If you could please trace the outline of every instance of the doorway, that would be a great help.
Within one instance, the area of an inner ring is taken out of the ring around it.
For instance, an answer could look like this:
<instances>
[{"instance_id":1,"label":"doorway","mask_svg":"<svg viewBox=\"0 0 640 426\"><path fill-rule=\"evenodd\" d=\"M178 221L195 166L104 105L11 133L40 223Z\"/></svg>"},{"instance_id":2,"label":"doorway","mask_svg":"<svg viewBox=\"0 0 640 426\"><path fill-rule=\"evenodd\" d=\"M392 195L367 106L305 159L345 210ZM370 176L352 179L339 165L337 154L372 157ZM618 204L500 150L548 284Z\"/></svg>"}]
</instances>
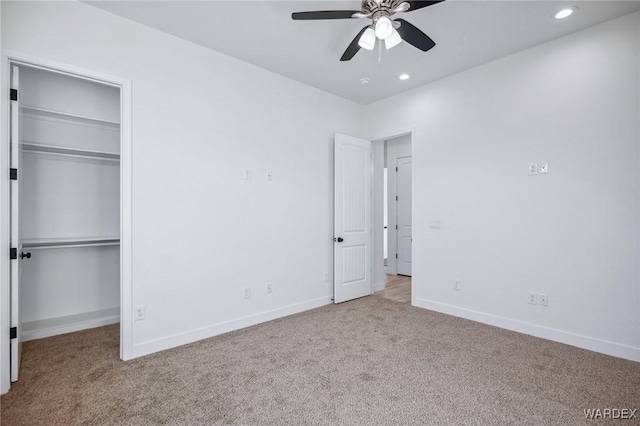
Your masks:
<instances>
[{"instance_id":1,"label":"doorway","mask_svg":"<svg viewBox=\"0 0 640 426\"><path fill-rule=\"evenodd\" d=\"M3 202L2 215L8 226L2 230L3 239L12 250L1 266L10 273L1 281L2 293L11 296L3 299L0 309L10 333L0 343L5 356L0 356L1 393L8 392L10 383L18 380L22 342L120 322L120 359L132 359L131 320L131 190L131 81L77 69L72 67L12 53L3 57L3 74L8 81L6 133L2 135L7 168L12 171L3 184L10 196Z\"/></svg>"},{"instance_id":2,"label":"doorway","mask_svg":"<svg viewBox=\"0 0 640 426\"><path fill-rule=\"evenodd\" d=\"M374 142L374 179L378 184L374 186L374 211L381 212L382 219L375 222L377 231L381 226L381 237L375 238L376 244L373 251L377 255L374 261L377 273L376 286L376 291L382 291L379 295L398 301L409 302L411 298L412 248L412 134L406 134L395 137L382 139Z\"/></svg>"}]
</instances>

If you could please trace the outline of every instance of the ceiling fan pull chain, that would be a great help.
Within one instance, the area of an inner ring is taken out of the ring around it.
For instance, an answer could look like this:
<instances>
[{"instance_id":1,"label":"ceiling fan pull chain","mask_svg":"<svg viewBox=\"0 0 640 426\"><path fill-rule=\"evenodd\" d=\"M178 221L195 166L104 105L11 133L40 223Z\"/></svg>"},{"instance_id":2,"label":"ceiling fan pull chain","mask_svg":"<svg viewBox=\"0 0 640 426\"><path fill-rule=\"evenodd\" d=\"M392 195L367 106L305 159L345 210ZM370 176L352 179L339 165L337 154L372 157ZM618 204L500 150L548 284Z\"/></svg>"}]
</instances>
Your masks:
<instances>
[{"instance_id":1,"label":"ceiling fan pull chain","mask_svg":"<svg viewBox=\"0 0 640 426\"><path fill-rule=\"evenodd\" d=\"M377 40L378 48L378 64L381 64L382 58L382 40Z\"/></svg>"}]
</instances>

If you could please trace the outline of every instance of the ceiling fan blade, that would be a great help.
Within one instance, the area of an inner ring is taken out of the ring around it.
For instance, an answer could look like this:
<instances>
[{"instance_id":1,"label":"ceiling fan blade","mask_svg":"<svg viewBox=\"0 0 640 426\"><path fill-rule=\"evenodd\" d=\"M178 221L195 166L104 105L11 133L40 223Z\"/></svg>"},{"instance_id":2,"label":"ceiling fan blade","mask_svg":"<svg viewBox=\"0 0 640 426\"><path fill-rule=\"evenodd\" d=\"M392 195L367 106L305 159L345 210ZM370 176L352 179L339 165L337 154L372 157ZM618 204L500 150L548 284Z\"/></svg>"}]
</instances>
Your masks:
<instances>
[{"instance_id":1,"label":"ceiling fan blade","mask_svg":"<svg viewBox=\"0 0 640 426\"><path fill-rule=\"evenodd\" d=\"M407 10L407 12L419 9L433 5L441 2L445 0L429 1L417 1L409 0L410 7Z\"/></svg>"},{"instance_id":2,"label":"ceiling fan blade","mask_svg":"<svg viewBox=\"0 0 640 426\"><path fill-rule=\"evenodd\" d=\"M393 14L401 12L405 12L409 10L410 6L409 2L405 1L394 7L396 8L391 11L391 14Z\"/></svg>"},{"instance_id":3,"label":"ceiling fan blade","mask_svg":"<svg viewBox=\"0 0 640 426\"><path fill-rule=\"evenodd\" d=\"M321 11L299 12L292 13L292 20L315 20L338 19L348 19L352 18L354 14L359 14L362 12L358 10L335 10L331 11Z\"/></svg>"},{"instance_id":4,"label":"ceiling fan blade","mask_svg":"<svg viewBox=\"0 0 640 426\"><path fill-rule=\"evenodd\" d=\"M432 39L419 29L413 25L406 21L402 19L395 19L395 21L400 22L401 26L397 30L402 38L404 40L415 47L425 52L429 50L434 47L436 43Z\"/></svg>"},{"instance_id":5,"label":"ceiling fan blade","mask_svg":"<svg viewBox=\"0 0 640 426\"><path fill-rule=\"evenodd\" d=\"M352 41L343 54L340 61L347 61L351 60L360 49L359 42L360 38L369 26L367 25L360 31Z\"/></svg>"}]
</instances>

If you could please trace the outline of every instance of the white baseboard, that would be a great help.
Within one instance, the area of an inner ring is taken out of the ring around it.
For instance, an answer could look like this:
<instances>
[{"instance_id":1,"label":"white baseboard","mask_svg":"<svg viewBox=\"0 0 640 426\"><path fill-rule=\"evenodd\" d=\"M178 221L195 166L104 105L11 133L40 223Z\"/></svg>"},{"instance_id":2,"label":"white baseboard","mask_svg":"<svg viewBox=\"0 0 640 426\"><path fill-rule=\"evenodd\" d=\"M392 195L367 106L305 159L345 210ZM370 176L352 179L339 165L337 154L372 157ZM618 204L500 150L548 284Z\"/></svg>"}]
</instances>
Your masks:
<instances>
[{"instance_id":1,"label":"white baseboard","mask_svg":"<svg viewBox=\"0 0 640 426\"><path fill-rule=\"evenodd\" d=\"M313 309L333 303L331 296L324 297L312 300L238 318L166 337L136 344L133 347L133 358L139 357L164 350L198 341L243 328Z\"/></svg>"},{"instance_id":2,"label":"white baseboard","mask_svg":"<svg viewBox=\"0 0 640 426\"><path fill-rule=\"evenodd\" d=\"M385 288L385 282L383 281L384 282L375 283L374 286L374 293L380 291L384 290Z\"/></svg>"},{"instance_id":3,"label":"white baseboard","mask_svg":"<svg viewBox=\"0 0 640 426\"><path fill-rule=\"evenodd\" d=\"M34 340L83 330L118 323L120 322L120 308L112 308L99 311L41 320L25 322L22 327L21 341L27 341Z\"/></svg>"},{"instance_id":4,"label":"white baseboard","mask_svg":"<svg viewBox=\"0 0 640 426\"><path fill-rule=\"evenodd\" d=\"M640 362L640 348L608 341L561 330L490 314L419 298L414 298L413 302L414 306L475 321L486 324L553 341L629 360Z\"/></svg>"}]
</instances>

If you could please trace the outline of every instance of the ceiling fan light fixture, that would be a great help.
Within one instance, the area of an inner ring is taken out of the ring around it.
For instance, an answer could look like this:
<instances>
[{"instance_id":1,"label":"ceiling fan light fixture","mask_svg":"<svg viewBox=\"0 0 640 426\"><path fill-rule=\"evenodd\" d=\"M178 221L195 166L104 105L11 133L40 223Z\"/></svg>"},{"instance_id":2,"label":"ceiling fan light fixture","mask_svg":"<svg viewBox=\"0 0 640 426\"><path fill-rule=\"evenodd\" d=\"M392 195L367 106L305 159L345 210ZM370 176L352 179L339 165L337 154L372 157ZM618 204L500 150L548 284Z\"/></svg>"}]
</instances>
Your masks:
<instances>
[{"instance_id":1,"label":"ceiling fan light fixture","mask_svg":"<svg viewBox=\"0 0 640 426\"><path fill-rule=\"evenodd\" d=\"M410 75L405 73L401 74L398 78L401 80L406 80L410 78Z\"/></svg>"},{"instance_id":2,"label":"ceiling fan light fixture","mask_svg":"<svg viewBox=\"0 0 640 426\"><path fill-rule=\"evenodd\" d=\"M340 62L349 61L357 54L360 49L373 50L380 39L378 58L378 63L381 63L382 47L381 41L385 40L386 49L390 49L403 41L425 53L435 46L435 42L421 30L403 19L397 18L392 20L396 13L403 12L410 12L440 3L445 0L426 1L402 0L361 0L360 10L335 10L292 12L291 19L300 21L313 20L362 19L369 21L367 25L361 28L349 44L340 58Z\"/></svg>"},{"instance_id":3,"label":"ceiling fan light fixture","mask_svg":"<svg viewBox=\"0 0 640 426\"><path fill-rule=\"evenodd\" d=\"M376 40L376 35L373 29L369 28L367 28L360 38L358 45L362 48L368 50L373 50Z\"/></svg>"},{"instance_id":4,"label":"ceiling fan light fixture","mask_svg":"<svg viewBox=\"0 0 640 426\"><path fill-rule=\"evenodd\" d=\"M383 40L387 39L392 33L394 28L390 19L385 16L381 16L377 21L375 25L375 36L380 39Z\"/></svg>"},{"instance_id":5,"label":"ceiling fan light fixture","mask_svg":"<svg viewBox=\"0 0 640 426\"><path fill-rule=\"evenodd\" d=\"M402 42L402 39L400 35L396 29L394 28L392 31L391 35L387 38L385 40L385 46L387 50L392 48Z\"/></svg>"}]
</instances>

